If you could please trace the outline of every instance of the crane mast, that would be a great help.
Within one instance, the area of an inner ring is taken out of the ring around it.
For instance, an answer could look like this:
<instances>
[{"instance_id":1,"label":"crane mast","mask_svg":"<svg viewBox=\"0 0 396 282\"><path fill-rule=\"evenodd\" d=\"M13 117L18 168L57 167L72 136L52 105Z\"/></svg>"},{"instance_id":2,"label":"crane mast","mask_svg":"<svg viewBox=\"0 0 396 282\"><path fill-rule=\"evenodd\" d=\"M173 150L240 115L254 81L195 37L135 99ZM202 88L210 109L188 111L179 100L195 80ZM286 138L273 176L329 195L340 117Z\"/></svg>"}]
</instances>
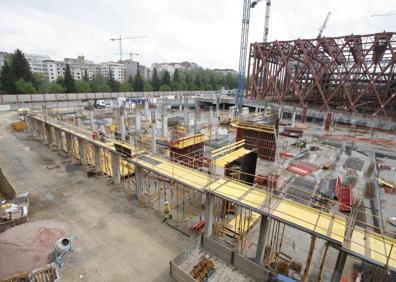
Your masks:
<instances>
[{"instance_id":1,"label":"crane mast","mask_svg":"<svg viewBox=\"0 0 396 282\"><path fill-rule=\"evenodd\" d=\"M323 24L319 30L319 34L318 34L317 38L320 38L322 35L323 31L326 27L328 21L331 14L331 12L328 12L328 13Z\"/></svg>"},{"instance_id":2,"label":"crane mast","mask_svg":"<svg viewBox=\"0 0 396 282\"><path fill-rule=\"evenodd\" d=\"M237 82L237 90L235 106L235 115L238 116L240 112L243 105L244 84L246 69L247 48L248 42L249 28L250 16L250 12L251 0L244 0L243 8L242 25L241 33L240 50L239 62Z\"/></svg>"}]
</instances>

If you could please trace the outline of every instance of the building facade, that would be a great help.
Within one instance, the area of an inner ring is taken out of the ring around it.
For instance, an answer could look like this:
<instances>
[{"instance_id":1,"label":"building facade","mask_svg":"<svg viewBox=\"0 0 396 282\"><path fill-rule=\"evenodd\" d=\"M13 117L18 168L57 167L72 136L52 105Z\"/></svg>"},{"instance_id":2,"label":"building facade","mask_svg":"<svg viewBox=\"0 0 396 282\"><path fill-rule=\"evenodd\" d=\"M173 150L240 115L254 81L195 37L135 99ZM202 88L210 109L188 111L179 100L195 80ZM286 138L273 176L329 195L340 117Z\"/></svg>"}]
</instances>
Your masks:
<instances>
[{"instance_id":1,"label":"building facade","mask_svg":"<svg viewBox=\"0 0 396 282\"><path fill-rule=\"evenodd\" d=\"M110 72L111 72L115 80L119 82L124 82L126 79L126 68L124 64L123 63L107 62L105 63L101 63L97 65L96 70L97 73L106 78L109 78Z\"/></svg>"}]
</instances>

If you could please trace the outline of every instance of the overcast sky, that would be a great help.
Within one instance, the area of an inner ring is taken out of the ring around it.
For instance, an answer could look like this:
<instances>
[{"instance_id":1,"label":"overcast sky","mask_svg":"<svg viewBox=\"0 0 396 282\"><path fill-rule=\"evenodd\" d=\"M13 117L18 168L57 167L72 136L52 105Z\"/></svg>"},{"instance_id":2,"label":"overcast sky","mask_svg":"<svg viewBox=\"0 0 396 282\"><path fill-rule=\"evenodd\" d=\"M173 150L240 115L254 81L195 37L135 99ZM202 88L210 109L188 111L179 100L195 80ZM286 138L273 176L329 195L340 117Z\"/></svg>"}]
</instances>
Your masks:
<instances>
[{"instance_id":1,"label":"overcast sky","mask_svg":"<svg viewBox=\"0 0 396 282\"><path fill-rule=\"evenodd\" d=\"M54 59L61 60L65 57L75 57L80 54L96 62L118 60L118 42L111 42L110 38L120 36L147 36L147 38L123 41L123 53L140 53L135 59L148 66L155 62L192 61L209 68L232 68L237 69L238 61L243 0L103 0L69 0L65 1L49 0L0 0L0 51L12 51L18 47L26 53L46 54ZM396 12L396 0L272 0L269 40L279 40L316 37L328 11L333 12L323 35L328 36L373 33L383 31L396 31L396 16L380 17L369 17L373 14ZM262 41L265 3L263 2L251 10L251 18L249 42Z\"/></svg>"}]
</instances>

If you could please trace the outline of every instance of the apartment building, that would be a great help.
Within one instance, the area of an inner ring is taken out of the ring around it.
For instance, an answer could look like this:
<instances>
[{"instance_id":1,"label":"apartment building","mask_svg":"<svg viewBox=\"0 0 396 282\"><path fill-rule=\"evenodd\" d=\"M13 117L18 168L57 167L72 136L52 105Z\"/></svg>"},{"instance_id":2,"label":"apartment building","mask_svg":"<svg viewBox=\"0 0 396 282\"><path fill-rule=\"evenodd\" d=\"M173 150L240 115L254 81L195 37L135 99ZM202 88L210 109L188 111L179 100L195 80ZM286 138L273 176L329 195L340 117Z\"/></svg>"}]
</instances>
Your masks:
<instances>
[{"instance_id":1,"label":"apartment building","mask_svg":"<svg viewBox=\"0 0 396 282\"><path fill-rule=\"evenodd\" d=\"M106 78L109 78L110 72L111 71L113 76L115 80L120 82L124 82L126 78L126 68L124 64L123 63L107 62L103 62L105 63L101 63L96 66L96 72L102 76Z\"/></svg>"}]
</instances>

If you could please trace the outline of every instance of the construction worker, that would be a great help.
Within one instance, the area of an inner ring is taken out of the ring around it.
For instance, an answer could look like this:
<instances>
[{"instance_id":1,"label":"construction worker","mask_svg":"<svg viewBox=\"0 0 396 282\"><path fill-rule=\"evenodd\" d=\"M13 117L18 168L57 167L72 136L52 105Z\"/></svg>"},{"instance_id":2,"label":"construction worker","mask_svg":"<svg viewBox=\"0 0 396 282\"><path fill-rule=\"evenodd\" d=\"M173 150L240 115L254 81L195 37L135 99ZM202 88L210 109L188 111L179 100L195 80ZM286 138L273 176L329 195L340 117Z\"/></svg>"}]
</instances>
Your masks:
<instances>
[{"instance_id":1,"label":"construction worker","mask_svg":"<svg viewBox=\"0 0 396 282\"><path fill-rule=\"evenodd\" d=\"M169 203L166 201L165 200L164 207L164 217L163 221L164 223L167 219L171 219L172 218L171 209Z\"/></svg>"}]
</instances>

